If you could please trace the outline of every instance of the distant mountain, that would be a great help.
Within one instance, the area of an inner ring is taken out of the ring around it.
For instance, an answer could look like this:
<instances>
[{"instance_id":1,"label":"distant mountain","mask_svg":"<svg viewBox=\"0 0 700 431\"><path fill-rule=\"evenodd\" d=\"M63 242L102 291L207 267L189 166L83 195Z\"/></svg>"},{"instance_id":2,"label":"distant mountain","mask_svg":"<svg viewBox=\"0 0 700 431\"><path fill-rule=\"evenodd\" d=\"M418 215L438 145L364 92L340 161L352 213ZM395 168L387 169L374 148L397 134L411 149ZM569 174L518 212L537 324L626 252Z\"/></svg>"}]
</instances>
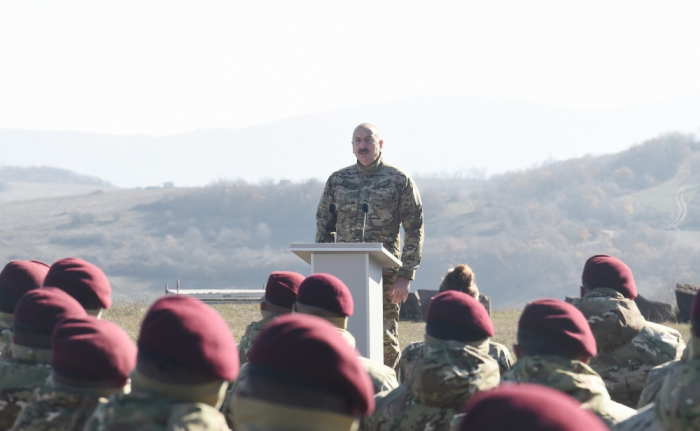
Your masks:
<instances>
[{"instance_id":1,"label":"distant mountain","mask_svg":"<svg viewBox=\"0 0 700 431\"><path fill-rule=\"evenodd\" d=\"M700 91L656 103L635 107L603 110L571 109L518 100L474 97L413 98L377 104L337 109L328 112L304 115L247 128L199 130L184 134L164 137L104 135L74 132L46 132L0 129L0 164L25 166L38 165L54 166L99 177L123 187L154 186L172 181L177 186L204 185L222 178L255 181L267 179L324 179L334 170L353 163L350 144L351 130L357 123L369 121L379 126L385 139L385 152L387 160L415 175L471 175L484 172L488 175L529 168L546 160L563 160L588 154L600 155L616 152L656 135L672 131L692 133L700 129Z\"/></svg>"},{"instance_id":2,"label":"distant mountain","mask_svg":"<svg viewBox=\"0 0 700 431\"><path fill-rule=\"evenodd\" d=\"M0 182L21 182L40 183L63 184L79 184L101 186L111 186L110 183L97 177L85 175L77 174L68 170L44 166L37 167L37 166L22 167L18 166L2 166L0 169Z\"/></svg>"},{"instance_id":3,"label":"distant mountain","mask_svg":"<svg viewBox=\"0 0 700 431\"><path fill-rule=\"evenodd\" d=\"M651 298L673 301L670 288L677 282L699 284L700 273L700 141L691 135L667 134L614 154L575 158L484 179L416 177L425 210L425 240L423 260L412 289L436 289L447 269L463 262L473 267L480 290L491 297L495 308L517 307L535 298L576 295L582 268L588 256L603 253L619 256L632 267L640 293ZM6 202L0 204L0 261L35 258L49 262L65 256L79 256L98 264L109 276L116 296L127 301L161 294L165 284L180 279L184 288L228 287L258 288L273 270L293 270L308 274L308 266L289 252L289 243L314 241L314 215L324 182L313 180L300 183L286 182L253 184L242 181L222 181L206 187L188 188L112 189L78 195Z\"/></svg>"}]
</instances>

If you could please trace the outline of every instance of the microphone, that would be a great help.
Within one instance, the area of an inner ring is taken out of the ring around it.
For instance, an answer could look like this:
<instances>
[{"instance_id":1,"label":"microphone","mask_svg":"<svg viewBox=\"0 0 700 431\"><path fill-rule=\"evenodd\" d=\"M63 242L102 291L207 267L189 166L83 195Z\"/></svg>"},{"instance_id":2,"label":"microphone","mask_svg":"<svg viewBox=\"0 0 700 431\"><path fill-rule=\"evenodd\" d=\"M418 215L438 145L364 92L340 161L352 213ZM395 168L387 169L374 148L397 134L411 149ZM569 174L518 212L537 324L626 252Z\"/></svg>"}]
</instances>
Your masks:
<instances>
[{"instance_id":1,"label":"microphone","mask_svg":"<svg viewBox=\"0 0 700 431\"><path fill-rule=\"evenodd\" d=\"M370 207L368 203L364 203L361 205L361 209L364 214L363 226L362 235L362 241L360 242L364 243L365 232L366 224L367 214L369 211Z\"/></svg>"},{"instance_id":2,"label":"microphone","mask_svg":"<svg viewBox=\"0 0 700 431\"><path fill-rule=\"evenodd\" d=\"M320 243L320 242L325 234L328 224L335 214L337 210L337 206L338 207L336 203L331 203L329 206L329 210L330 214L316 243Z\"/></svg>"}]
</instances>

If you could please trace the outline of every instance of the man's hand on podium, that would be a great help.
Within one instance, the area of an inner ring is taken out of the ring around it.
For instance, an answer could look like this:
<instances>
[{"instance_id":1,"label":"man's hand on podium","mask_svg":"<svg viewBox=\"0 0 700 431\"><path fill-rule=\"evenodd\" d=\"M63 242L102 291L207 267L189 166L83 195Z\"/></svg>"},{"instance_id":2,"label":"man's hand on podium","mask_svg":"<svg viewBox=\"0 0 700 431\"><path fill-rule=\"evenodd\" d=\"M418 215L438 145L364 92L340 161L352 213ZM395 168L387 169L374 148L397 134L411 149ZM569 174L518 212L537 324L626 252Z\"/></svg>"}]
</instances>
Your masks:
<instances>
[{"instance_id":1,"label":"man's hand on podium","mask_svg":"<svg viewBox=\"0 0 700 431\"><path fill-rule=\"evenodd\" d=\"M392 303L405 302L409 293L410 283L411 280L405 277L399 276L396 280L391 291L390 295L390 299Z\"/></svg>"}]
</instances>

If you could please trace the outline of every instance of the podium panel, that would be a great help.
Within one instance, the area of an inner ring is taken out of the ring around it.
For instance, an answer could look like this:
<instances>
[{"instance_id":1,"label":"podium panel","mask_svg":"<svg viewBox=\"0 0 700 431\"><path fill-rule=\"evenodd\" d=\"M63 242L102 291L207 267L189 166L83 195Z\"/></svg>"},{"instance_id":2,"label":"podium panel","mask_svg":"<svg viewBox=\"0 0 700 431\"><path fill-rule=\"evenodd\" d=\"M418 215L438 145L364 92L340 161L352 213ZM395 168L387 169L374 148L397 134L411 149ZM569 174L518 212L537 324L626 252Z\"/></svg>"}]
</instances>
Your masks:
<instances>
[{"instance_id":1,"label":"podium panel","mask_svg":"<svg viewBox=\"0 0 700 431\"><path fill-rule=\"evenodd\" d=\"M346 284L352 294L354 305L354 313L348 320L348 330L355 338L358 351L369 359L383 364L383 312L382 267L400 267L401 263L397 258L386 251L380 243L343 243L313 244L291 244L291 251L310 264L312 273L326 273L336 276Z\"/></svg>"}]
</instances>

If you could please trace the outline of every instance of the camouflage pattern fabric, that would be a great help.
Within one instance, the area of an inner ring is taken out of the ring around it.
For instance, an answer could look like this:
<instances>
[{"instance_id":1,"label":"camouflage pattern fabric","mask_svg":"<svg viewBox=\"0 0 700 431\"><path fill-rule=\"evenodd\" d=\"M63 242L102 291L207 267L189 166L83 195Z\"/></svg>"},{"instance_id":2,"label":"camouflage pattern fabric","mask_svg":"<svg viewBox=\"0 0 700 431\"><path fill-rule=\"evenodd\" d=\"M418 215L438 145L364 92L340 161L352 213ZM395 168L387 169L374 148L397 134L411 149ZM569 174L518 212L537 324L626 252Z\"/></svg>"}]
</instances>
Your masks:
<instances>
[{"instance_id":1,"label":"camouflage pattern fabric","mask_svg":"<svg viewBox=\"0 0 700 431\"><path fill-rule=\"evenodd\" d=\"M50 365L46 363L38 363L26 361L21 361L17 359L5 359L0 362L0 429L9 430L12 426L23 407L33 400L33 393L36 388L42 385L50 374Z\"/></svg>"},{"instance_id":2,"label":"camouflage pattern fabric","mask_svg":"<svg viewBox=\"0 0 700 431\"><path fill-rule=\"evenodd\" d=\"M82 430L84 425L95 409L100 397L77 392L72 392L58 389L43 385L36 389L34 395L34 400L24 407L15 422L12 431L48 431L52 430L63 431Z\"/></svg>"},{"instance_id":3,"label":"camouflage pattern fabric","mask_svg":"<svg viewBox=\"0 0 700 431\"><path fill-rule=\"evenodd\" d=\"M9 345L12 333L13 320L8 319L0 317L0 352L5 350ZM1 353L0 353L0 357L7 357Z\"/></svg>"},{"instance_id":4,"label":"camouflage pattern fabric","mask_svg":"<svg viewBox=\"0 0 700 431\"><path fill-rule=\"evenodd\" d=\"M659 422L656 417L654 404L652 404L638 411L637 414L624 421L617 424L610 429L614 431L666 431Z\"/></svg>"},{"instance_id":5,"label":"camouflage pattern fabric","mask_svg":"<svg viewBox=\"0 0 700 431\"><path fill-rule=\"evenodd\" d=\"M151 391L141 390L134 390L129 395L119 394L112 395L109 400L101 399L92 415L88 420L83 430L90 431L165 430L169 431L200 430L225 431L229 429L223 416L218 410L206 404L190 402L180 403L171 403L163 397Z\"/></svg>"},{"instance_id":6,"label":"camouflage pattern fabric","mask_svg":"<svg viewBox=\"0 0 700 431\"><path fill-rule=\"evenodd\" d=\"M322 242L333 242L332 232L336 232L338 243L361 243L364 214L361 210L362 203L368 203L370 207L365 230L365 242L381 242L385 249L401 260L402 267L385 269L383 274L384 302L384 364L395 369L401 354L398 341L398 328L399 304L392 304L387 298L397 276L413 279L421 261L424 231L422 202L417 188L413 180L403 171L385 163L381 154L377 161L368 167L358 163L335 172L328 179L318 206L316 217L317 228L316 237ZM323 237L319 238L330 215L328 208L332 202L338 205L336 216L329 222ZM404 229L404 243L403 250L399 249L400 245L399 232L401 225Z\"/></svg>"},{"instance_id":7,"label":"camouflage pattern fabric","mask_svg":"<svg viewBox=\"0 0 700 431\"><path fill-rule=\"evenodd\" d=\"M399 383L404 383L408 378L410 371L414 364L418 362L423 357L423 353L425 342L414 342L405 347L401 354L401 358L398 367L398 377ZM488 345L488 355L497 361L501 375L502 375L512 367L514 362L509 350L503 345L489 340Z\"/></svg>"},{"instance_id":8,"label":"camouflage pattern fabric","mask_svg":"<svg viewBox=\"0 0 700 431\"><path fill-rule=\"evenodd\" d=\"M395 389L399 386L394 369L361 356L358 357L363 367L370 377L373 385L375 394L389 390Z\"/></svg>"},{"instance_id":9,"label":"camouflage pattern fabric","mask_svg":"<svg viewBox=\"0 0 700 431\"><path fill-rule=\"evenodd\" d=\"M230 429L234 431L236 430L234 419L233 395L239 390L237 389L244 387L248 376L249 368L248 363L241 365L237 379L229 385L224 401L221 406L221 410Z\"/></svg>"},{"instance_id":10,"label":"camouflage pattern fabric","mask_svg":"<svg viewBox=\"0 0 700 431\"><path fill-rule=\"evenodd\" d=\"M595 288L583 297L570 300L586 317L590 325L598 346L598 355L590 360L590 365L604 380L609 393L613 400L633 408L637 406L649 372L654 367L681 357L685 345L679 332L665 326L645 321L633 300L626 299L619 292L606 288Z\"/></svg>"},{"instance_id":11,"label":"camouflage pattern fabric","mask_svg":"<svg viewBox=\"0 0 700 431\"><path fill-rule=\"evenodd\" d=\"M683 365L686 361L679 360L675 361L672 361L654 368L650 370L646 384L641 394L637 407L638 410L654 402L655 399L662 387L665 377L674 371L678 367Z\"/></svg>"},{"instance_id":12,"label":"camouflage pattern fabric","mask_svg":"<svg viewBox=\"0 0 700 431\"><path fill-rule=\"evenodd\" d=\"M555 356L529 356L519 359L511 369L502 376L502 382L526 383L541 384L568 394L582 403L582 407L595 413L609 426L620 422L632 416L636 413L634 409L612 401L606 389L605 383L595 371L583 362Z\"/></svg>"},{"instance_id":13,"label":"camouflage pattern fabric","mask_svg":"<svg viewBox=\"0 0 700 431\"><path fill-rule=\"evenodd\" d=\"M426 347L423 358L415 364L407 382L392 391L384 392L377 395L375 412L362 423L362 430L429 430L436 431L449 430L453 416L458 413L462 404L478 391L490 389L497 386L500 378L499 367L495 360L480 350L460 342L447 341Z\"/></svg>"},{"instance_id":14,"label":"camouflage pattern fabric","mask_svg":"<svg viewBox=\"0 0 700 431\"><path fill-rule=\"evenodd\" d=\"M244 335L241 338L238 345L239 359L241 365L247 362L247 355L252 345L253 341L264 326L275 318L276 316L270 315L259 321L250 323L246 328Z\"/></svg>"}]
</instances>

